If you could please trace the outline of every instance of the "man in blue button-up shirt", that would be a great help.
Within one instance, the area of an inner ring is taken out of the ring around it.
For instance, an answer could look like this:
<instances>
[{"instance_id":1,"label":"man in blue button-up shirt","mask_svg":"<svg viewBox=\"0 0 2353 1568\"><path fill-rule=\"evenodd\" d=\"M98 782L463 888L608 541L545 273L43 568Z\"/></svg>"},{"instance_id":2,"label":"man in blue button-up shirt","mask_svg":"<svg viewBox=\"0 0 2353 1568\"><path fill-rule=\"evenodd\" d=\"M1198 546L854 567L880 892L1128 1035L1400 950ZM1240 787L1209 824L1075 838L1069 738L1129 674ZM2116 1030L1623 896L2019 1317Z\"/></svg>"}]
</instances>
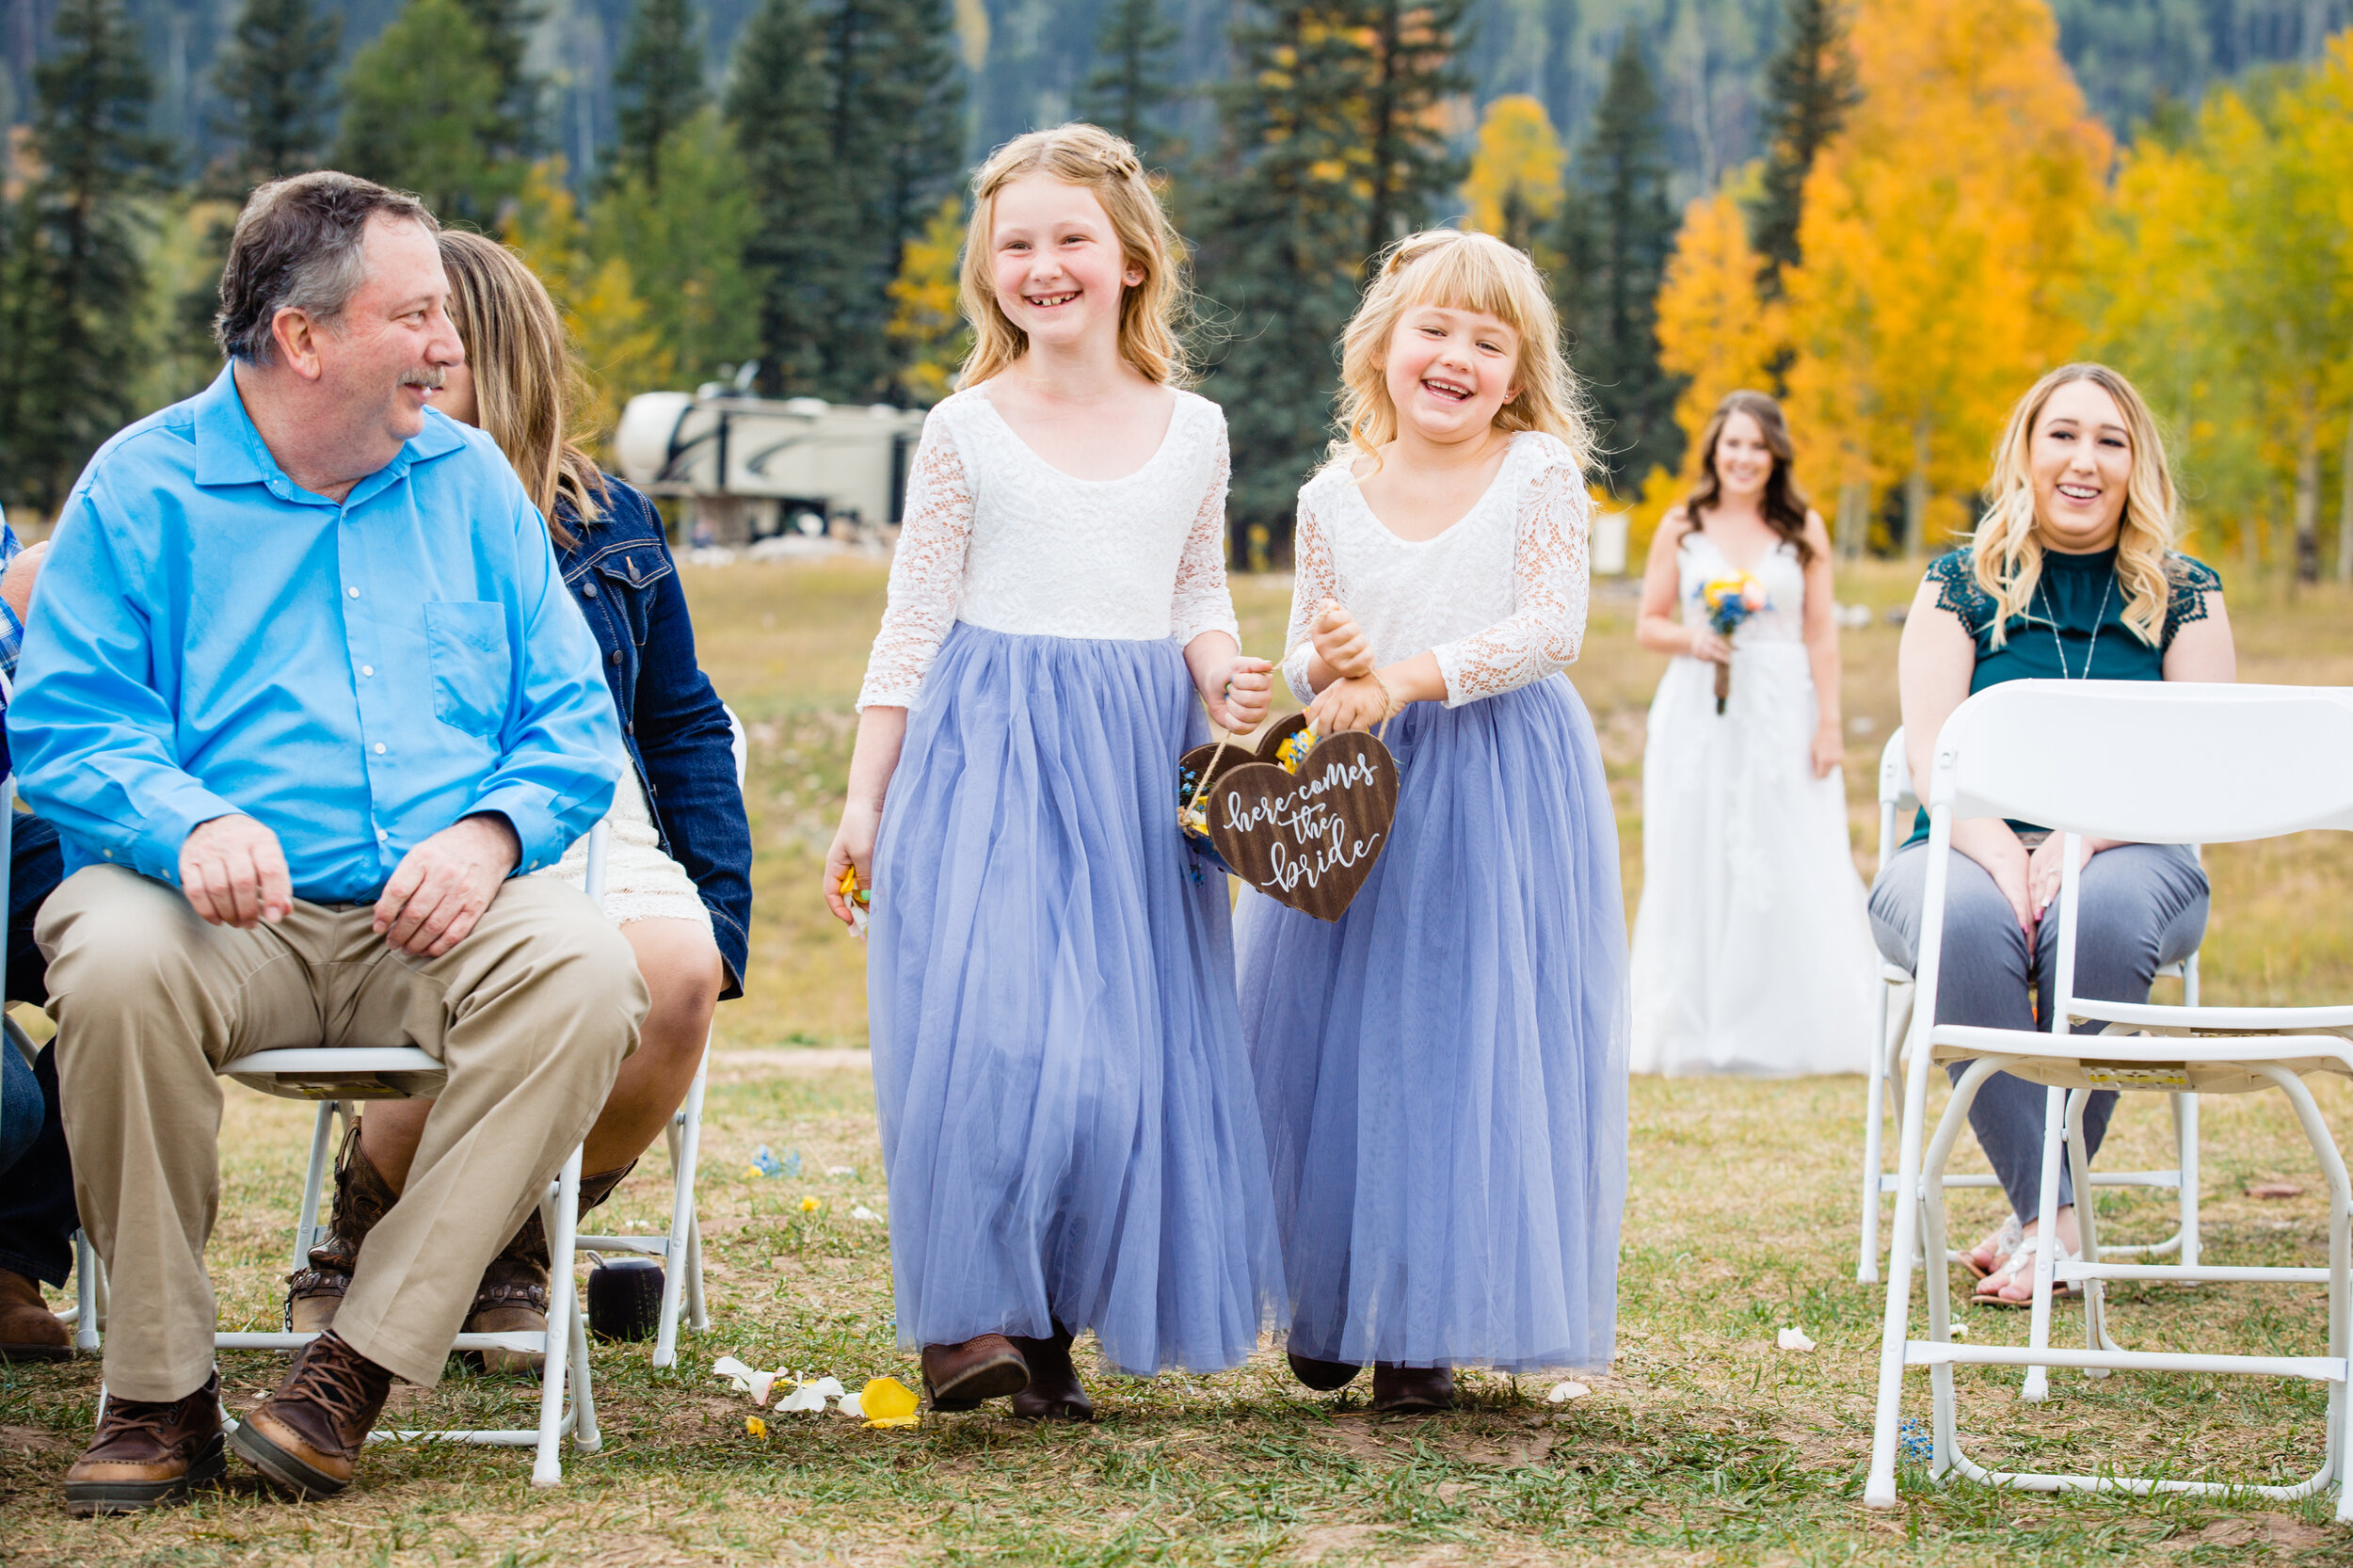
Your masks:
<instances>
[{"instance_id":1,"label":"man in blue button-up shirt","mask_svg":"<svg viewBox=\"0 0 2353 1568\"><path fill-rule=\"evenodd\" d=\"M24 795L63 835L67 875L38 924L59 1034L61 1097L89 1231L112 1276L104 1362L110 1400L94 1445L66 1478L73 1512L118 1512L180 1496L223 1466L212 1377L214 1307L201 1259L217 1196L218 1067L268 1048L416 1043L449 1069L399 1201L374 1230L332 1331L301 1348L282 1387L244 1419L233 1447L280 1485L313 1497L341 1489L393 1377L435 1383L482 1271L590 1125L647 1006L627 946L584 897L553 879L512 876L553 860L607 808L624 753L592 640L561 585L543 525L495 444L427 408L448 367L462 361L429 215L412 200L342 175L316 174L263 187L241 216L222 282L218 332L232 363L205 392L124 429L96 455L67 503L28 627L10 727Z\"/></svg>"}]
</instances>

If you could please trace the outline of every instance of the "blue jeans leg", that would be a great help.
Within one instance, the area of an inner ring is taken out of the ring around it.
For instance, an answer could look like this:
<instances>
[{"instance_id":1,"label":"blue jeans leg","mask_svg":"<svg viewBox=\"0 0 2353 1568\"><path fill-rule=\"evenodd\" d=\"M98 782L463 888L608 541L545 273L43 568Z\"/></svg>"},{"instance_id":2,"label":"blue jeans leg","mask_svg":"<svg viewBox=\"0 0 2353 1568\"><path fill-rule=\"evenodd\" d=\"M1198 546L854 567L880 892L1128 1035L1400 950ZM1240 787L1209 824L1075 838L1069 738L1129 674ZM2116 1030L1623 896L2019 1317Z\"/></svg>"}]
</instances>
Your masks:
<instances>
[{"instance_id":1,"label":"blue jeans leg","mask_svg":"<svg viewBox=\"0 0 2353 1568\"><path fill-rule=\"evenodd\" d=\"M2145 1001L2156 968L2188 957L2201 938L2208 907L2207 883L2192 851L2179 846L2133 844L2097 854L2085 865L2078 899L2075 992L2081 998ZM2056 906L2038 928L2040 996L2030 993L2026 938L1989 872L1958 851L1951 858L1937 1023L2033 1031L2053 1004L2057 919ZM2039 1217L2045 1089L2006 1073L1986 1079L1970 1108L1971 1126L2021 1220ZM1891 962L1915 967L1928 859L1926 843L1907 847L1892 859L1871 890L1870 912L1879 947ZM2091 1094L2084 1116L2088 1153L2096 1156L2118 1096L2110 1090ZM2062 1167L2059 1203L2073 1204L2072 1175Z\"/></svg>"},{"instance_id":2,"label":"blue jeans leg","mask_svg":"<svg viewBox=\"0 0 2353 1568\"><path fill-rule=\"evenodd\" d=\"M68 1278L72 1259L71 1238L78 1224L70 1156L59 1112L54 1048L43 1047L29 1075L40 1097L24 1101L40 1109L39 1130L23 1155L0 1175L0 1270L60 1288ZM8 1000L45 1003L45 962L32 936L36 913L61 879L61 860L55 825L37 816L20 812L13 823L6 984ZM3 1092L9 1103L20 1100L18 1081L12 1077ZM9 1057L17 1056L13 1048L0 1045Z\"/></svg>"}]
</instances>

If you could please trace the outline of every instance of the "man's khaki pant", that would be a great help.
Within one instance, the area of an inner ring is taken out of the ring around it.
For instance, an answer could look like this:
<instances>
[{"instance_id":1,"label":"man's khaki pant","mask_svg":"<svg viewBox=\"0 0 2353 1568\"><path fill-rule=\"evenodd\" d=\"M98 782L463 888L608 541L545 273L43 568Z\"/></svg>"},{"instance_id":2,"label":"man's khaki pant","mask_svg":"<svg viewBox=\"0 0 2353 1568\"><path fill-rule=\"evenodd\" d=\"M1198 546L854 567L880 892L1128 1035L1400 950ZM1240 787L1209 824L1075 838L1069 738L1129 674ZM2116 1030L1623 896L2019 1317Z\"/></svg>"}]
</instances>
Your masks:
<instances>
[{"instance_id":1,"label":"man's khaki pant","mask_svg":"<svg viewBox=\"0 0 2353 1568\"><path fill-rule=\"evenodd\" d=\"M436 1384L484 1269L521 1222L596 1117L622 1061L634 1048L648 999L627 942L580 891L548 877L507 880L471 935L437 960L398 954L372 932L373 907L296 904L283 922L248 932L204 924L175 888L103 865L71 875L42 907L36 936L48 960L49 1013L57 1022L60 1095L82 1222L110 1275L104 1375L112 1394L139 1400L175 1400L205 1383L214 1363L215 1301L202 1258L219 1201L217 1138L223 1098L215 1069L253 1052L280 1048L415 1045L446 1064L449 1080L428 1117L401 1199L368 1236L334 1331L365 1357L417 1384Z\"/></svg>"}]
</instances>

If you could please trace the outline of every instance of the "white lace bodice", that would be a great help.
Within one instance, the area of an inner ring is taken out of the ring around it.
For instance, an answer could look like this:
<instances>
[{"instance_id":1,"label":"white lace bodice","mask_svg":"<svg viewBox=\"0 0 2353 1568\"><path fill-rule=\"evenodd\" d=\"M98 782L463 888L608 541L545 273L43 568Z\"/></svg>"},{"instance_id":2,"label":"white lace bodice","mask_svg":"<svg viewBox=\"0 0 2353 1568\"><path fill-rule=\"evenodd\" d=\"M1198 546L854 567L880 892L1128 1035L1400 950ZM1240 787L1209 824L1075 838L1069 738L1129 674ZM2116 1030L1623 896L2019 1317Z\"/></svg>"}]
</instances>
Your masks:
<instances>
[{"instance_id":1,"label":"white lace bodice","mask_svg":"<svg viewBox=\"0 0 2353 1568\"><path fill-rule=\"evenodd\" d=\"M1547 434L1523 432L1514 436L1494 482L1467 514L1432 540L1408 542L1390 532L1368 507L1344 458L1318 472L1300 492L1294 540L1296 574L1284 675L1302 702L1312 698L1307 677L1313 618L1326 597L1345 606L1369 636L1377 664L1387 665L1430 650L1436 653L1451 707L1500 694L1556 673L1577 659L1588 612L1590 505L1584 479L1567 447Z\"/></svg>"},{"instance_id":2,"label":"white lace bodice","mask_svg":"<svg viewBox=\"0 0 2353 1568\"><path fill-rule=\"evenodd\" d=\"M1804 573L1792 545L1778 540L1748 573L1767 591L1768 608L1751 614L1734 632L1735 647L1745 648L1778 643L1803 644ZM1706 612L1700 594L1707 581L1738 574L1713 539L1701 530L1692 529L1679 542L1677 555L1679 593L1684 625L1696 628L1706 623Z\"/></svg>"},{"instance_id":3,"label":"white lace bodice","mask_svg":"<svg viewBox=\"0 0 2353 1568\"><path fill-rule=\"evenodd\" d=\"M955 620L1010 633L1128 641L1190 640L1209 630L1239 633L1225 571L1225 507L1230 462L1223 411L1215 403L1179 390L1162 445L1136 473L1112 481L1080 480L1055 470L1028 447L977 388L956 392L930 410L916 456L884 615L857 706L912 706L938 648Z\"/></svg>"}]
</instances>

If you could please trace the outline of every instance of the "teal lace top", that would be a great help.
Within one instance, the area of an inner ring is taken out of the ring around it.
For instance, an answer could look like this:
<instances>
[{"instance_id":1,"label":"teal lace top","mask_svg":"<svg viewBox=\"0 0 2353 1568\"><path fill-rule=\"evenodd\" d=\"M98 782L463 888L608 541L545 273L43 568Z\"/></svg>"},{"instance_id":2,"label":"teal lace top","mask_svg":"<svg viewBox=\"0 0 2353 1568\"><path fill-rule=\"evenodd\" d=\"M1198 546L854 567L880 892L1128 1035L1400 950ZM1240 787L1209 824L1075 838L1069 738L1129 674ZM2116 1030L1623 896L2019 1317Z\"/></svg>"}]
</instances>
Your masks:
<instances>
[{"instance_id":1,"label":"teal lace top","mask_svg":"<svg viewBox=\"0 0 2353 1568\"><path fill-rule=\"evenodd\" d=\"M2220 575L2203 563L2180 553L2168 554L2166 565L2170 592L2158 644L2151 647L2124 623L2125 596L2115 575L2115 549L2085 554L2045 552L2038 586L2024 614L2009 617L2003 647L1993 646L1996 602L1977 584L1971 551L1963 548L1930 562L1926 580L1938 587L1937 608L1952 612L1977 645L1969 692L2021 679L2161 680L2164 656L2181 627L2208 616L2206 594L2222 589ZM1929 825L1923 809L1908 843L1926 840ZM2013 829L2034 831L2032 824L2012 823Z\"/></svg>"}]
</instances>

